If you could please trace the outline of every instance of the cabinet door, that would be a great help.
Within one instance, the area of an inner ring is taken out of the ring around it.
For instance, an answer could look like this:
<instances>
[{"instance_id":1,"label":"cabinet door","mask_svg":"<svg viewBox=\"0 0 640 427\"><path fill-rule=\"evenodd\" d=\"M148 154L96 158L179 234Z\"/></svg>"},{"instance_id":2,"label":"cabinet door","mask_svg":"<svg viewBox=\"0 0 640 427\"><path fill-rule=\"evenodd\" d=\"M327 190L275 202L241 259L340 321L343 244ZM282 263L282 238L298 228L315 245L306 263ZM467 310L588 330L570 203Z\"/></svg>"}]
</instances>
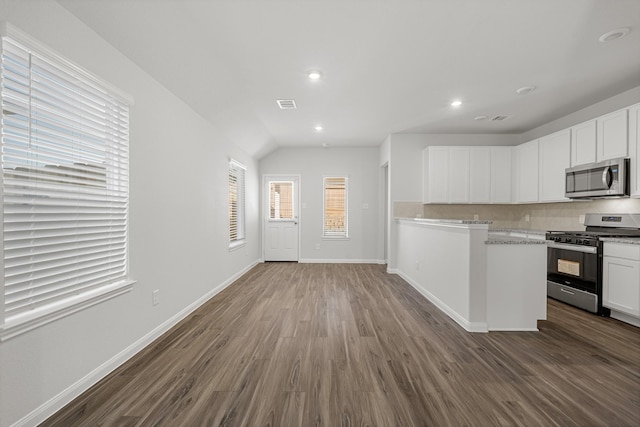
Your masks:
<instances>
[{"instance_id":1,"label":"cabinet door","mask_svg":"<svg viewBox=\"0 0 640 427\"><path fill-rule=\"evenodd\" d=\"M640 104L635 104L629 108L629 140L631 179L631 195L635 197L640 197Z\"/></svg>"},{"instance_id":2,"label":"cabinet door","mask_svg":"<svg viewBox=\"0 0 640 427\"><path fill-rule=\"evenodd\" d=\"M447 203L449 192L448 188L449 172L449 147L429 147L428 152L428 199L429 203Z\"/></svg>"},{"instance_id":3,"label":"cabinet door","mask_svg":"<svg viewBox=\"0 0 640 427\"><path fill-rule=\"evenodd\" d=\"M469 198L471 203L489 203L491 200L491 147L471 147L469 153L469 159L470 183Z\"/></svg>"},{"instance_id":4,"label":"cabinet door","mask_svg":"<svg viewBox=\"0 0 640 427\"><path fill-rule=\"evenodd\" d=\"M628 130L627 109L623 109L603 116L597 119L597 160L599 161L628 156Z\"/></svg>"},{"instance_id":5,"label":"cabinet door","mask_svg":"<svg viewBox=\"0 0 640 427\"><path fill-rule=\"evenodd\" d=\"M603 256L603 306L634 316L640 317L640 261L636 261L632 260L607 256Z\"/></svg>"},{"instance_id":6,"label":"cabinet door","mask_svg":"<svg viewBox=\"0 0 640 427\"><path fill-rule=\"evenodd\" d=\"M571 166L579 165L596 162L597 139L596 120L592 120L571 128Z\"/></svg>"},{"instance_id":7,"label":"cabinet door","mask_svg":"<svg viewBox=\"0 0 640 427\"><path fill-rule=\"evenodd\" d=\"M469 203L469 147L451 147L449 154L449 203Z\"/></svg>"},{"instance_id":8,"label":"cabinet door","mask_svg":"<svg viewBox=\"0 0 640 427\"><path fill-rule=\"evenodd\" d=\"M512 201L511 192L511 184L512 180L511 175L511 165L512 147L491 147L491 190L490 201L493 203L508 203Z\"/></svg>"},{"instance_id":9,"label":"cabinet door","mask_svg":"<svg viewBox=\"0 0 640 427\"><path fill-rule=\"evenodd\" d=\"M539 162L538 153L538 140L534 140L517 146L514 149L516 153L518 167L517 168L517 202L526 203L538 202L538 191L539 173L538 166Z\"/></svg>"},{"instance_id":10,"label":"cabinet door","mask_svg":"<svg viewBox=\"0 0 640 427\"><path fill-rule=\"evenodd\" d=\"M570 201L564 197L565 193L565 169L569 167L570 161L571 134L569 130L565 130L544 137L539 140L540 165L539 166L539 199L543 202Z\"/></svg>"}]
</instances>

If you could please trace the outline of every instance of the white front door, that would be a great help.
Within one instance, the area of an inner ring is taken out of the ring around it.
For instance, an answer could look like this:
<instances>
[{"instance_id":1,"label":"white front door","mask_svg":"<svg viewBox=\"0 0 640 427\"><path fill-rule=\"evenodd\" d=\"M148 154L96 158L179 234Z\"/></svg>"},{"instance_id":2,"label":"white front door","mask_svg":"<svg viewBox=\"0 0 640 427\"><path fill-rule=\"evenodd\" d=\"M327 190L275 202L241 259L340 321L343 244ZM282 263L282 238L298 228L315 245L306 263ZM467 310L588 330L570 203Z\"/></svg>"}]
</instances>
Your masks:
<instances>
[{"instance_id":1,"label":"white front door","mask_svg":"<svg viewBox=\"0 0 640 427\"><path fill-rule=\"evenodd\" d=\"M299 227L299 176L264 176L264 206L263 210L265 219L264 226L264 261L298 261L299 257L298 251L299 241L298 231Z\"/></svg>"}]
</instances>

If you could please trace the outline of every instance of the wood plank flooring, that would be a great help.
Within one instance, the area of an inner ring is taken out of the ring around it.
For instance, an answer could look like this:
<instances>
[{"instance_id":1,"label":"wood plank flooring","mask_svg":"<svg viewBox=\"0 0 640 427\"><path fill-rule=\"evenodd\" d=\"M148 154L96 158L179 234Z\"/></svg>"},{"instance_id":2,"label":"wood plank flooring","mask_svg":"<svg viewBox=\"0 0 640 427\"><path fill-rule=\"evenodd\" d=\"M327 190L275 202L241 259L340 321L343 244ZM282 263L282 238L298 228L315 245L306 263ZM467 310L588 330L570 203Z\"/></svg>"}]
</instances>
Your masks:
<instances>
[{"instance_id":1,"label":"wood plank flooring","mask_svg":"<svg viewBox=\"0 0 640 427\"><path fill-rule=\"evenodd\" d=\"M385 273L384 265L267 263L258 265L140 353L46 421L43 426L471 426L637 426L640 422L640 330L612 319L598 317L549 299L548 320L539 322L540 332L471 334L464 331L399 277Z\"/></svg>"}]
</instances>

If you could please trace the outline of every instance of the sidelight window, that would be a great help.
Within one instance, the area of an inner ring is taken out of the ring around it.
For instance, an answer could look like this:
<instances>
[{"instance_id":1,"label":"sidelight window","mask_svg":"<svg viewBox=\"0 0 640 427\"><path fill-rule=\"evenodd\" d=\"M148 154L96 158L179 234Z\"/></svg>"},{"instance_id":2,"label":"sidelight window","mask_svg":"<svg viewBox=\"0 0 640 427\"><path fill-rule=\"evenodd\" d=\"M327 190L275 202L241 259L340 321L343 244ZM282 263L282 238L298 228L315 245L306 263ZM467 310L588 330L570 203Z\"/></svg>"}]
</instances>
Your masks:
<instances>
[{"instance_id":1,"label":"sidelight window","mask_svg":"<svg viewBox=\"0 0 640 427\"><path fill-rule=\"evenodd\" d=\"M229 163L229 173L228 177L229 193L229 247L233 248L244 244L245 238L245 179L246 169L244 165L232 159Z\"/></svg>"}]
</instances>

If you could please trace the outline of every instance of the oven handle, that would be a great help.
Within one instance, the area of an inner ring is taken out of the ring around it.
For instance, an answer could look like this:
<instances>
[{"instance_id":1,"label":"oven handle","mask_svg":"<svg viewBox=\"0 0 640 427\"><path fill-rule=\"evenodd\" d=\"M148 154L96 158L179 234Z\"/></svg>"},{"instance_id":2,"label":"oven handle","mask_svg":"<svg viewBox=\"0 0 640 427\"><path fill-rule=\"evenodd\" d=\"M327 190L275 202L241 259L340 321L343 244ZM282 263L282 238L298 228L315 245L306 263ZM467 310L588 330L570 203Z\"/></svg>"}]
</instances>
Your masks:
<instances>
[{"instance_id":1,"label":"oven handle","mask_svg":"<svg viewBox=\"0 0 640 427\"><path fill-rule=\"evenodd\" d=\"M548 245L549 248L566 250L585 253L593 254L597 254L597 247L585 246L566 244L562 244L554 242L549 242Z\"/></svg>"}]
</instances>

